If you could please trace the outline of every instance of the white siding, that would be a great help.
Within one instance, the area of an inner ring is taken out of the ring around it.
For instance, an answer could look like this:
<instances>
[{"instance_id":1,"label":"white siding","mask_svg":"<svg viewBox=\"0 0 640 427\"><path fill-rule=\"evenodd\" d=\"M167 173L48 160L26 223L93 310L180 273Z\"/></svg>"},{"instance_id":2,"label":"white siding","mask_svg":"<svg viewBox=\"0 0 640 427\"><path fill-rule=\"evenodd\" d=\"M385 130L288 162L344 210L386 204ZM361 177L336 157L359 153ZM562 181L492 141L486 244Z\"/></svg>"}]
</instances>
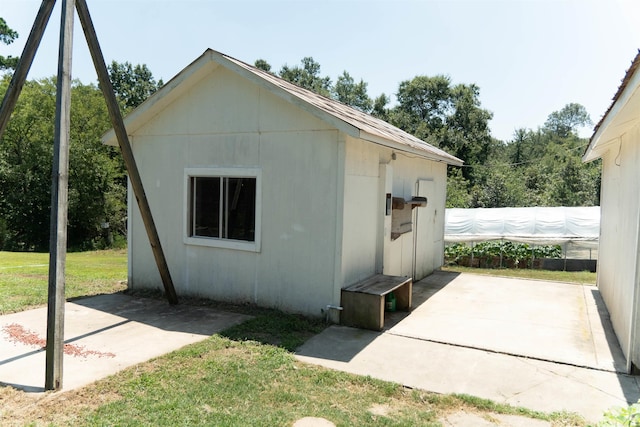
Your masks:
<instances>
[{"instance_id":1,"label":"white siding","mask_svg":"<svg viewBox=\"0 0 640 427\"><path fill-rule=\"evenodd\" d=\"M410 276L418 280L429 274L435 269L441 267L443 260L444 214L446 194L446 164L396 153L396 159L392 160L392 150L360 140L348 138L346 152L343 259L343 281L346 286L376 273L376 262L378 255L382 261L382 272L389 275ZM414 228L412 232L404 234L394 241L391 241L389 229L384 230L383 245L379 245L379 233L383 232L384 206L384 192L381 186L381 173L380 164L388 164L393 171L391 187L393 197L401 197L407 200L418 195L418 182L423 179L433 182L431 194L426 194L429 200L427 208L414 208ZM419 251L416 258L415 240L418 236L422 239L423 247L429 246L428 250ZM423 220L415 228L415 216L420 214ZM424 213L429 218L426 222ZM384 253L378 254L381 249Z\"/></svg>"},{"instance_id":2,"label":"white siding","mask_svg":"<svg viewBox=\"0 0 640 427\"><path fill-rule=\"evenodd\" d=\"M337 303L334 290L337 194L337 171L341 154L337 131L297 108L222 68L217 68L212 78L203 79L140 129L131 138L145 188L178 295L196 295L236 302L245 301L318 316L326 305ZM185 168L243 167L258 168L262 171L262 245L259 253L184 244L184 174ZM131 207L131 288L162 288L137 207Z\"/></svg>"},{"instance_id":3,"label":"white siding","mask_svg":"<svg viewBox=\"0 0 640 427\"><path fill-rule=\"evenodd\" d=\"M632 131L621 136L619 144L615 144L603 157L601 204L601 226L599 246L598 275L598 286L609 311L613 325L624 354L628 358L630 354L631 324L634 295L637 288L636 265L638 261L637 246L639 213L640 211L638 183L640 179L640 128L635 127ZM634 363L639 366L637 349Z\"/></svg>"},{"instance_id":4,"label":"white siding","mask_svg":"<svg viewBox=\"0 0 640 427\"><path fill-rule=\"evenodd\" d=\"M131 139L143 182L178 295L191 295L236 302L247 302L320 317L327 304L340 304L340 288L380 271L389 274L413 276L415 263L421 264L420 274L427 274L442 264L446 171L446 164L397 153L393 161L391 149L348 136L299 108L222 67L218 67L198 82L188 87L165 108L134 132ZM261 244L258 252L201 246L186 243L185 170L192 168L235 168L259 169L261 178ZM397 197L408 199L417 194L419 179L432 181L428 209L428 221L419 222L419 233L431 247L421 252L420 259L414 259L416 230L391 242L384 216L384 194L387 187ZM130 288L163 288L137 207L130 205Z\"/></svg>"},{"instance_id":5,"label":"white siding","mask_svg":"<svg viewBox=\"0 0 640 427\"><path fill-rule=\"evenodd\" d=\"M383 214L379 209L379 166L381 153L385 149L357 139L347 138L346 145L345 176L344 180L343 243L342 255L343 265L343 284L348 285L367 278L375 273L377 243L380 221Z\"/></svg>"}]
</instances>

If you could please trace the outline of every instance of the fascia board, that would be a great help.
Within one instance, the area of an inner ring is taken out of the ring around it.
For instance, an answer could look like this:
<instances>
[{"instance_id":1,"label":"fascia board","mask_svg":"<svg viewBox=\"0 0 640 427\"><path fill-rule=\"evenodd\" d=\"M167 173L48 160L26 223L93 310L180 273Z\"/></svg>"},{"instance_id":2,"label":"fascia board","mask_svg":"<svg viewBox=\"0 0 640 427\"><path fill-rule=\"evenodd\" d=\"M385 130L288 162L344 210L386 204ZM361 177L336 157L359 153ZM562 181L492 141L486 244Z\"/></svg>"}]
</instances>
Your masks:
<instances>
[{"instance_id":1,"label":"fascia board","mask_svg":"<svg viewBox=\"0 0 640 427\"><path fill-rule=\"evenodd\" d=\"M456 166L463 166L464 162L461 160L454 157L450 158L444 156L440 156L435 153L430 153L427 151L422 150L403 144L393 141L362 131L358 137L363 140L387 147L399 151L408 153L426 159L445 163Z\"/></svg>"}]
</instances>

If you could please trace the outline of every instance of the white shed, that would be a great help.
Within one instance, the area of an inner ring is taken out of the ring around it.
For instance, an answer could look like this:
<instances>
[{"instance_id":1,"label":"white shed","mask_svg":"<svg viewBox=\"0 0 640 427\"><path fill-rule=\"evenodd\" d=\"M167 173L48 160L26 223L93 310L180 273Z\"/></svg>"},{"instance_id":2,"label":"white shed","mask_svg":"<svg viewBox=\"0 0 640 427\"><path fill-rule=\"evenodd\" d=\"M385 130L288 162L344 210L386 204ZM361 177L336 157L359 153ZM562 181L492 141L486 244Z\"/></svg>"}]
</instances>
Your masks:
<instances>
[{"instance_id":1,"label":"white shed","mask_svg":"<svg viewBox=\"0 0 640 427\"><path fill-rule=\"evenodd\" d=\"M442 265L447 165L462 165L462 161L383 121L302 88L219 52L208 50L125 118L125 123L177 293L235 302L246 302L319 317L327 305L340 305L341 289L377 273L421 279ZM129 288L161 288L161 282L138 209L129 191ZM112 130L103 137L106 144L117 144Z\"/></svg>"},{"instance_id":2,"label":"white shed","mask_svg":"<svg viewBox=\"0 0 640 427\"><path fill-rule=\"evenodd\" d=\"M597 283L610 315L613 326L627 361L627 367L630 372L636 372L640 366L640 327L638 329L640 296L640 113L640 55L638 53L613 99L612 104L596 127L583 158L585 162L602 158L601 211L601 219Z\"/></svg>"}]
</instances>

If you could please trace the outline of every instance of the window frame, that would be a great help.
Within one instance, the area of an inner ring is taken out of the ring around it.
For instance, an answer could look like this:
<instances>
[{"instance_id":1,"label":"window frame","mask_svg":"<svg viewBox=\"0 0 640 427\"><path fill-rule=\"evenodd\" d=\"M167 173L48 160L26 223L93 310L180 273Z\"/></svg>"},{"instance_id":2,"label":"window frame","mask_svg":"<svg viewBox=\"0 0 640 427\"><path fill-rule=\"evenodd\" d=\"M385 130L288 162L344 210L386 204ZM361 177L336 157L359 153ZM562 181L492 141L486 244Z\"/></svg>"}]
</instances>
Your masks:
<instances>
[{"instance_id":1,"label":"window frame","mask_svg":"<svg viewBox=\"0 0 640 427\"><path fill-rule=\"evenodd\" d=\"M262 203L261 180L262 174L261 169L255 168L242 168L204 167L202 168L187 168L184 170L183 225L183 242L188 245L211 247L256 252L260 252L261 246L261 208ZM255 186L255 220L254 241L234 240L226 238L209 237L201 236L191 236L190 232L193 219L191 202L191 182L192 178L252 178L256 179Z\"/></svg>"}]
</instances>

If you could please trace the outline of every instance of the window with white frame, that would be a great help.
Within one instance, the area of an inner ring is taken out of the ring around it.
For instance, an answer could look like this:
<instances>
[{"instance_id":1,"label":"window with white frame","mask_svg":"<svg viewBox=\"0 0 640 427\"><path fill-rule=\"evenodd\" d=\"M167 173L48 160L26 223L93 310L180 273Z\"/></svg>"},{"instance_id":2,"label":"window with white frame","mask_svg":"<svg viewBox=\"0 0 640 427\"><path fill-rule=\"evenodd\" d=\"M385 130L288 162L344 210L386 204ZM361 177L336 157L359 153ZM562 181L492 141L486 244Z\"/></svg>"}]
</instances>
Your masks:
<instances>
[{"instance_id":1,"label":"window with white frame","mask_svg":"<svg viewBox=\"0 0 640 427\"><path fill-rule=\"evenodd\" d=\"M251 169L191 169L186 172L187 182L188 206L186 218L187 243L202 244L208 246L213 246L252 250L259 250L257 235L259 223L258 209L259 205L259 171Z\"/></svg>"}]
</instances>

